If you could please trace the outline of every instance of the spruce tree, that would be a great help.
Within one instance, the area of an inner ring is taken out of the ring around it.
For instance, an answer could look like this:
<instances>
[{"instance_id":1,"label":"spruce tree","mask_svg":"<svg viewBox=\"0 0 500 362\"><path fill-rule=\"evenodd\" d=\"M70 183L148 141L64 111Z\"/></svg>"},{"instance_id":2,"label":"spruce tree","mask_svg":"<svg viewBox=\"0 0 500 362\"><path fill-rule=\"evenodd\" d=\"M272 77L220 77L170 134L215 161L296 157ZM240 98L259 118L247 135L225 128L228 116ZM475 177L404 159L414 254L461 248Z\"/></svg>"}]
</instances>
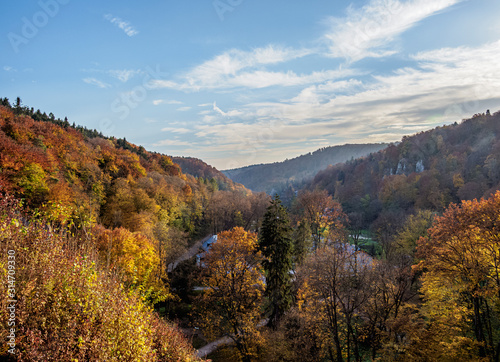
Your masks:
<instances>
[{"instance_id":1,"label":"spruce tree","mask_svg":"<svg viewBox=\"0 0 500 362\"><path fill-rule=\"evenodd\" d=\"M269 318L269 325L273 328L277 327L281 318L291 305L292 301L291 275L292 265L292 254L293 246L291 238L292 231L287 213L278 196L276 195L265 213L259 241L259 247L264 257L263 266L266 272L266 289L265 294L268 298Z\"/></svg>"}]
</instances>

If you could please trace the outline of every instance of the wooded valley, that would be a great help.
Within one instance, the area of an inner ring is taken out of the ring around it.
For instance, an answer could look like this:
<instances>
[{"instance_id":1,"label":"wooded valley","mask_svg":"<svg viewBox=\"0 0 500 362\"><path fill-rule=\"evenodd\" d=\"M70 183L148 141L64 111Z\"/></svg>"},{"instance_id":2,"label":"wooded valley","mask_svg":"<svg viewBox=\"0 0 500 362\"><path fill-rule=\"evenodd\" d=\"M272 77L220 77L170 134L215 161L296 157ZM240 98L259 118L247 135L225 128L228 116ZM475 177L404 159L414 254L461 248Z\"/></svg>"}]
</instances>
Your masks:
<instances>
[{"instance_id":1,"label":"wooded valley","mask_svg":"<svg viewBox=\"0 0 500 362\"><path fill-rule=\"evenodd\" d=\"M0 265L2 302L0 335L6 342L14 332L15 357L7 345L0 353L1 358L23 361L117 360L140 361L197 361L206 358L216 361L492 361L500 360L500 112L477 114L471 118L414 135L369 154L331 165L299 184L288 183L276 194L253 191L198 159L173 157L151 152L124 139L110 137L32 109L3 98L0 107ZM201 241L214 234L217 240L203 249ZM218 347L207 351L212 341L220 341ZM9 320L13 304L16 318ZM189 249L196 251L186 258Z\"/></svg>"}]
</instances>

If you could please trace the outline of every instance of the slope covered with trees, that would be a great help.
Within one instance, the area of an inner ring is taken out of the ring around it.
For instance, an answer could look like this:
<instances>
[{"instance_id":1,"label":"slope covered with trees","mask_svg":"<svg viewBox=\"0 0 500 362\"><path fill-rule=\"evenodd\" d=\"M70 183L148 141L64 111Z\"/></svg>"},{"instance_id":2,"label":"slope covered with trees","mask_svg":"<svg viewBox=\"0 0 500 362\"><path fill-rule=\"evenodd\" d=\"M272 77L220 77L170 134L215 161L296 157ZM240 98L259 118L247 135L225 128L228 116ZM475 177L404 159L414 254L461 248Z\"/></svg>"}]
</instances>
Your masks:
<instances>
[{"instance_id":1,"label":"slope covered with trees","mask_svg":"<svg viewBox=\"0 0 500 362\"><path fill-rule=\"evenodd\" d=\"M499 279L500 249L500 178L498 174L500 114L480 114L467 121L414 135L377 153L322 170L305 188L281 204L279 196L271 197L228 183L224 189L212 174L187 175L168 156L147 152L144 148L47 116L34 121L31 110L17 103L12 106L3 99L0 108L0 245L5 252L0 258L1 293L16 301L0 300L0 335L15 347L15 360L105 360L194 361L217 345L219 349L208 357L218 361L364 361L368 360L409 361L498 361L500 357L500 283ZM195 239L216 232L219 240L203 251L198 264L195 257L183 261L167 276L166 269ZM197 346L216 340L196 352L179 330L164 318L168 315L199 335L191 342ZM372 230L372 248L366 248L367 228ZM192 173L207 168L195 161ZM0 358L9 357L9 349L2 349ZM10 316L15 302L15 318Z\"/></svg>"},{"instance_id":2,"label":"slope covered with trees","mask_svg":"<svg viewBox=\"0 0 500 362\"><path fill-rule=\"evenodd\" d=\"M77 358L113 360L118 353L130 353L129 360L187 360L194 356L187 341L150 310L178 302L178 291L171 288L166 270L193 242L213 232L243 225L248 230L258 228L267 203L268 195L253 193L243 187L228 183L224 191L204 178L184 174L169 156L150 152L123 139L105 137L99 133L22 106L19 98L15 105L10 105L7 99L2 99L0 107L0 196L3 202L12 197L16 215L6 206L0 210L0 218L3 222L0 239L5 250L10 247L19 257L19 268L33 267L33 274L20 273L18 291L27 298L19 308L23 326L29 315L34 324L18 334L24 343L17 345L24 350L22 360L69 360ZM112 331L119 333L124 345L97 352L94 344L111 336ZM92 335L84 335L79 328L80 319L87 316ZM127 328L139 328L143 335L131 336L119 323L132 323ZM51 259L62 259L51 267L49 275L42 270ZM168 337L171 333L171 340L157 341L153 335ZM7 273L6 253L2 258L1 267ZM103 310L110 310L109 320L102 315ZM89 306L76 306L88 299ZM44 315L53 320L43 324ZM66 309L80 315L66 315ZM131 302L123 304L118 303L121 298ZM80 269L72 271L73 266L82 264ZM136 344L136 350L128 349L130 344ZM178 347L179 354L168 352ZM68 335L57 331L66 328ZM67 273L69 280L59 278ZM38 311L38 304L47 308ZM58 352L54 348L66 349Z\"/></svg>"},{"instance_id":3,"label":"slope covered with trees","mask_svg":"<svg viewBox=\"0 0 500 362\"><path fill-rule=\"evenodd\" d=\"M191 157L178 157L174 156L171 157L173 161L180 166L183 173L191 175L203 181L201 182L209 183L212 187L216 187L220 190L229 190L237 188L243 188L243 186L236 184L223 173L212 166L199 159Z\"/></svg>"},{"instance_id":4,"label":"slope covered with trees","mask_svg":"<svg viewBox=\"0 0 500 362\"><path fill-rule=\"evenodd\" d=\"M307 184L306 189L311 190L319 189L325 190L343 205L344 210L354 218L358 219L364 228L372 227L383 239L383 234L400 225L406 215L411 214L418 210L429 210L441 212L452 202L490 196L489 195L500 188L500 112L491 115L489 111L461 122L406 137L398 144L394 144L377 153L341 164L332 166L318 173L312 181Z\"/></svg>"},{"instance_id":5,"label":"slope covered with trees","mask_svg":"<svg viewBox=\"0 0 500 362\"><path fill-rule=\"evenodd\" d=\"M276 192L280 193L288 187L292 186L297 189L307 180L312 177L321 170L329 166L367 155L385 148L388 144L348 144L341 146L335 146L318 149L318 150L292 159L274 163L254 165L241 168L221 171L234 181L243 184L248 188L255 191L264 191L268 193Z\"/></svg>"}]
</instances>

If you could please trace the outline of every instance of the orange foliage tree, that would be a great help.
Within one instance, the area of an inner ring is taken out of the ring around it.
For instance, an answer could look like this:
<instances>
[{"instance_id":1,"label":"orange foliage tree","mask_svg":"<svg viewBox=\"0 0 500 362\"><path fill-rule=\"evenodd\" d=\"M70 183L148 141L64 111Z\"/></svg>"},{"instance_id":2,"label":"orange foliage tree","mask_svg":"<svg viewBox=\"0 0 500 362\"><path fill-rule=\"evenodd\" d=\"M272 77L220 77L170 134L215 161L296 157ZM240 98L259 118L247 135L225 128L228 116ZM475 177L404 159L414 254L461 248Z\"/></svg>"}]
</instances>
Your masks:
<instances>
[{"instance_id":1,"label":"orange foliage tree","mask_svg":"<svg viewBox=\"0 0 500 362\"><path fill-rule=\"evenodd\" d=\"M456 355L458 359L462 358L473 359L489 358L498 362L500 355L500 190L488 199L465 201L458 205L451 204L442 217L436 218L434 225L429 231L429 237L420 239L418 243L418 252L423 259L417 267L423 271L421 291L425 300L424 309L431 319L431 327L439 333L440 344L446 348L442 355Z\"/></svg>"}]
</instances>

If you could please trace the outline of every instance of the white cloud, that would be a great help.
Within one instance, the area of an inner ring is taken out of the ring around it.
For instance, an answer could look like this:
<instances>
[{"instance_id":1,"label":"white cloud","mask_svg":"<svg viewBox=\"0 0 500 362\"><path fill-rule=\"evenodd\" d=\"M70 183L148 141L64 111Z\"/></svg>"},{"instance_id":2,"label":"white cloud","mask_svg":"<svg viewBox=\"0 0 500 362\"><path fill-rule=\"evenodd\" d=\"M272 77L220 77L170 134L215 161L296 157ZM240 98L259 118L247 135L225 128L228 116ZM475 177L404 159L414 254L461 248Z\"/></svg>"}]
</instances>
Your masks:
<instances>
[{"instance_id":1,"label":"white cloud","mask_svg":"<svg viewBox=\"0 0 500 362\"><path fill-rule=\"evenodd\" d=\"M305 142L320 138L328 140L331 144L351 142L390 142L400 140L402 136L460 120L473 114L485 111L484 102L500 101L500 63L496 60L500 51L500 41L473 48L465 47L441 49L419 53L410 57L418 63L414 68L402 68L389 75L375 75L364 82L354 79L333 82L329 81L309 86L287 101L250 103L241 107L240 117L236 116L229 124L227 120L229 111L221 110L216 103L212 104L212 115L204 115L205 124L196 125L196 136L209 141L204 150L208 155L220 152L230 152L243 164L261 162L269 156L267 149L289 144Z\"/></svg>"},{"instance_id":2,"label":"white cloud","mask_svg":"<svg viewBox=\"0 0 500 362\"><path fill-rule=\"evenodd\" d=\"M181 107L177 108L177 111L179 111L183 112L191 110L191 107L189 106L184 106L186 107Z\"/></svg>"},{"instance_id":3,"label":"white cloud","mask_svg":"<svg viewBox=\"0 0 500 362\"><path fill-rule=\"evenodd\" d=\"M158 100L153 100L153 104L156 105L164 104L173 105L178 105L183 104L183 102L176 100L172 100L156 99Z\"/></svg>"},{"instance_id":4,"label":"white cloud","mask_svg":"<svg viewBox=\"0 0 500 362\"><path fill-rule=\"evenodd\" d=\"M263 71L259 70L226 76L224 78L214 79L205 82L201 85L192 79L186 83L175 83L171 81L164 81L160 80L154 82L154 87L159 88L168 88L188 90L193 90L210 89L214 90L219 89L229 89L237 87L244 87L252 89L264 88L274 86L280 86L285 87L303 85L332 80L356 74L355 70L346 68L341 70L332 70L313 72L309 74L305 74L297 75L294 71L282 72L277 72Z\"/></svg>"},{"instance_id":5,"label":"white cloud","mask_svg":"<svg viewBox=\"0 0 500 362\"><path fill-rule=\"evenodd\" d=\"M221 115L225 117L226 116L228 115L217 106L215 101L214 100L213 106L213 110Z\"/></svg>"},{"instance_id":6,"label":"white cloud","mask_svg":"<svg viewBox=\"0 0 500 362\"><path fill-rule=\"evenodd\" d=\"M138 34L139 32L128 22L123 20L118 17L114 17L114 16L110 14L105 14L104 18L124 31L127 36L131 37Z\"/></svg>"},{"instance_id":7,"label":"white cloud","mask_svg":"<svg viewBox=\"0 0 500 362\"><path fill-rule=\"evenodd\" d=\"M98 86L96 87L103 88L108 88L112 86L95 78L84 78L83 81L88 84Z\"/></svg>"},{"instance_id":8,"label":"white cloud","mask_svg":"<svg viewBox=\"0 0 500 362\"><path fill-rule=\"evenodd\" d=\"M15 72L18 70L16 69L11 66L3 66L3 70L9 72Z\"/></svg>"},{"instance_id":9,"label":"white cloud","mask_svg":"<svg viewBox=\"0 0 500 362\"><path fill-rule=\"evenodd\" d=\"M136 75L141 73L141 71L139 70L132 70L124 69L122 70L110 70L109 69L108 74L118 79L123 82L126 82L131 78Z\"/></svg>"},{"instance_id":10,"label":"white cloud","mask_svg":"<svg viewBox=\"0 0 500 362\"><path fill-rule=\"evenodd\" d=\"M223 53L195 67L180 77L179 81L167 80L157 80L153 81L153 86L159 88L171 88L192 91L196 91L204 89L215 89L228 88L242 86L253 88L260 88L272 85L288 85L297 83L300 77L291 73L272 73L255 69L263 66L281 63L306 56L306 55L311 54L311 50L298 50L294 49L277 47L269 45L263 48L257 48L251 51L245 51L233 49ZM249 71L243 73L244 69Z\"/></svg>"},{"instance_id":11,"label":"white cloud","mask_svg":"<svg viewBox=\"0 0 500 362\"><path fill-rule=\"evenodd\" d=\"M179 140L175 140L165 139L166 140L162 140L153 144L153 146L157 147L164 146L191 146L194 144L191 142L183 141Z\"/></svg>"},{"instance_id":12,"label":"white cloud","mask_svg":"<svg viewBox=\"0 0 500 362\"><path fill-rule=\"evenodd\" d=\"M360 9L348 8L347 16L343 18L332 17L327 20L330 30L325 36L329 46L329 55L333 57L344 57L351 61L356 61L366 57L381 57L393 54L396 50L387 47L396 37L422 20L463 0L410 0L405 2L397 0L372 0Z\"/></svg>"},{"instance_id":13,"label":"white cloud","mask_svg":"<svg viewBox=\"0 0 500 362\"><path fill-rule=\"evenodd\" d=\"M193 132L194 131L186 128L182 128L166 127L161 129L162 132L169 132L173 133L184 134Z\"/></svg>"}]
</instances>

